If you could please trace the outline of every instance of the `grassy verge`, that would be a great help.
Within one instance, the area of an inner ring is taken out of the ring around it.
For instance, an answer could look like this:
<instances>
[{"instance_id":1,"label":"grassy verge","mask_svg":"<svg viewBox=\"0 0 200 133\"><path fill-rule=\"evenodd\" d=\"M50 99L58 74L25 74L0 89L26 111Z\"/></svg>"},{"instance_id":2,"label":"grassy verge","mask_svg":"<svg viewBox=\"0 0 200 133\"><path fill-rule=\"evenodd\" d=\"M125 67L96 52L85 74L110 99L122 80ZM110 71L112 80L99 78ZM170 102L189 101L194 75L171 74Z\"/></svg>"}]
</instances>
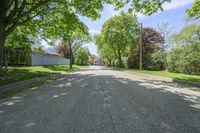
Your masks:
<instances>
[{"instance_id":1,"label":"grassy verge","mask_svg":"<svg viewBox=\"0 0 200 133\"><path fill-rule=\"evenodd\" d=\"M142 73L154 75L166 77L179 79L191 81L198 82L200 82L200 76L195 75L191 75L178 73L173 73L166 71L154 71L140 70L134 70L130 69L129 71L133 71Z\"/></svg>"},{"instance_id":2,"label":"grassy verge","mask_svg":"<svg viewBox=\"0 0 200 133\"><path fill-rule=\"evenodd\" d=\"M200 82L200 76L195 75L191 75L178 73L172 73L165 70L166 71L151 71L145 70L129 69L120 69L123 70L135 72L147 74L153 75L166 77L179 79L191 81L198 82ZM115 70L117 70L117 68L112 68Z\"/></svg>"},{"instance_id":3,"label":"grassy verge","mask_svg":"<svg viewBox=\"0 0 200 133\"><path fill-rule=\"evenodd\" d=\"M154 71L140 70L136 70L130 69L127 71L130 71L142 73L149 74L153 75L166 77L179 79L191 81L198 82L200 82L200 76L195 75L191 75L178 73L173 73L166 71Z\"/></svg>"},{"instance_id":4,"label":"grassy verge","mask_svg":"<svg viewBox=\"0 0 200 133\"><path fill-rule=\"evenodd\" d=\"M23 67L9 67L7 71L5 76L0 77L0 85L4 85L10 83L18 81L30 79L32 78L46 76L52 74L57 74L66 72L70 70L78 70L83 69L86 67L84 66L80 66L74 65L72 69L68 68L70 67L66 65L57 65L53 66L41 66Z\"/></svg>"},{"instance_id":5,"label":"grassy verge","mask_svg":"<svg viewBox=\"0 0 200 133\"><path fill-rule=\"evenodd\" d=\"M3 99L11 97L19 93L21 93L29 90L33 88L37 89L38 87L46 83L49 83L56 79L62 78L63 77L58 77L54 76L56 77L51 77L51 78L47 80L41 81L27 85L20 88L12 89L4 91L3 90L0 94L0 100Z\"/></svg>"}]
</instances>

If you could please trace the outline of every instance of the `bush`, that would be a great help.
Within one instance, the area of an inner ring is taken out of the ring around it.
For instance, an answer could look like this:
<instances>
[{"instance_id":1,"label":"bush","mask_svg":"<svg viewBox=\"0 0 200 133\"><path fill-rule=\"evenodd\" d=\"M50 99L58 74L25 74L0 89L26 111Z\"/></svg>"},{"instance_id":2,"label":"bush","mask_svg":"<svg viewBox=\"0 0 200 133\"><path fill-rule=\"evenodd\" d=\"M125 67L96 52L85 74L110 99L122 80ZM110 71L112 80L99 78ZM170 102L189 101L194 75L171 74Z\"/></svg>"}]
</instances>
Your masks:
<instances>
[{"instance_id":1,"label":"bush","mask_svg":"<svg viewBox=\"0 0 200 133\"><path fill-rule=\"evenodd\" d=\"M167 58L167 67L168 71L172 72L176 72L190 74L194 74L199 75L200 73L200 44L193 44L189 46L176 47L174 48L168 53Z\"/></svg>"},{"instance_id":2,"label":"bush","mask_svg":"<svg viewBox=\"0 0 200 133\"><path fill-rule=\"evenodd\" d=\"M154 70L165 70L166 68L166 53L162 51L157 51L159 52L154 53L151 55L153 62L154 66Z\"/></svg>"},{"instance_id":3,"label":"bush","mask_svg":"<svg viewBox=\"0 0 200 133\"><path fill-rule=\"evenodd\" d=\"M164 52L160 51L153 53L147 53L143 54L142 62L142 66L144 70L165 70L166 68L166 54ZM137 69L139 68L140 61L140 57L138 56L129 56L128 61L127 59L127 64L128 68L132 68Z\"/></svg>"}]
</instances>

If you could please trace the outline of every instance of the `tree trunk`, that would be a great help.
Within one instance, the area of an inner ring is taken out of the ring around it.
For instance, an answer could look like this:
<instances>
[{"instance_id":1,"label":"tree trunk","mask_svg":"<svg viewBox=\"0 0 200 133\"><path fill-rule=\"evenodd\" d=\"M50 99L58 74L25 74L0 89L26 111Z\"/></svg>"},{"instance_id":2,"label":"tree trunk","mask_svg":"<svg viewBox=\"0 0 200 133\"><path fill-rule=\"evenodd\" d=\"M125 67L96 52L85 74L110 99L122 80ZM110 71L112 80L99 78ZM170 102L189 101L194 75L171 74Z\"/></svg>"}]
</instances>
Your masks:
<instances>
[{"instance_id":1,"label":"tree trunk","mask_svg":"<svg viewBox=\"0 0 200 133\"><path fill-rule=\"evenodd\" d=\"M5 37L3 32L1 30L0 32L0 70L2 70L3 64L3 52L5 44L6 37Z\"/></svg>"},{"instance_id":2,"label":"tree trunk","mask_svg":"<svg viewBox=\"0 0 200 133\"><path fill-rule=\"evenodd\" d=\"M119 62L119 68L123 68L123 65L121 56L118 58Z\"/></svg>"},{"instance_id":3,"label":"tree trunk","mask_svg":"<svg viewBox=\"0 0 200 133\"><path fill-rule=\"evenodd\" d=\"M112 60L109 60L109 67L113 66L112 65Z\"/></svg>"},{"instance_id":4,"label":"tree trunk","mask_svg":"<svg viewBox=\"0 0 200 133\"><path fill-rule=\"evenodd\" d=\"M121 68L123 68L122 57L121 56L121 52L118 48L118 52L119 58L118 56L119 66Z\"/></svg>"},{"instance_id":5,"label":"tree trunk","mask_svg":"<svg viewBox=\"0 0 200 133\"><path fill-rule=\"evenodd\" d=\"M69 44L69 50L70 62L70 68L72 68L73 60L73 56L71 44ZM70 43L70 42L69 41L69 43Z\"/></svg>"}]
</instances>

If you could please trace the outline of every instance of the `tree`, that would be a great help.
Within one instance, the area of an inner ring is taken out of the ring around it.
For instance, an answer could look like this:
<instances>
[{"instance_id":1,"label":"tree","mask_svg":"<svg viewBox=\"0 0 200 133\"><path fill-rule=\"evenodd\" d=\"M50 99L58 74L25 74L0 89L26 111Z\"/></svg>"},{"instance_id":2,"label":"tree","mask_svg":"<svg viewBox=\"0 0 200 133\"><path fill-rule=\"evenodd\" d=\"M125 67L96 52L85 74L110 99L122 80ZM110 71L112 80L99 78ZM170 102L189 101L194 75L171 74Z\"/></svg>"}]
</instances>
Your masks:
<instances>
[{"instance_id":1,"label":"tree","mask_svg":"<svg viewBox=\"0 0 200 133\"><path fill-rule=\"evenodd\" d=\"M32 47L32 51L39 53L43 53L44 54L45 53L44 46L34 46L36 47Z\"/></svg>"},{"instance_id":2,"label":"tree","mask_svg":"<svg viewBox=\"0 0 200 133\"><path fill-rule=\"evenodd\" d=\"M61 42L57 47L57 53L62 55L66 58L70 58L69 51L69 47L67 44L66 46L64 42Z\"/></svg>"},{"instance_id":3,"label":"tree","mask_svg":"<svg viewBox=\"0 0 200 133\"><path fill-rule=\"evenodd\" d=\"M103 44L103 43L102 39L101 34L98 34L94 35L95 44L97 45L97 51L101 58L106 62L109 67L113 66L112 65L112 61L115 59L115 55L113 51L109 45L107 44Z\"/></svg>"},{"instance_id":4,"label":"tree","mask_svg":"<svg viewBox=\"0 0 200 133\"><path fill-rule=\"evenodd\" d=\"M157 28L158 32L160 32L162 37L163 37L164 41L163 50L167 49L168 47L169 49L170 37L171 33L172 35L172 28L169 27L169 23L167 22L166 22L159 24L158 22L156 30Z\"/></svg>"},{"instance_id":5,"label":"tree","mask_svg":"<svg viewBox=\"0 0 200 133\"><path fill-rule=\"evenodd\" d=\"M103 45L108 45L109 48L112 49L115 55L119 62L119 67L123 67L122 58L122 56L125 56L129 50L131 46L132 46L137 43L138 37L139 28L136 16L132 14L128 13L121 12L120 15L115 16L106 21L103 26L102 31L102 39Z\"/></svg>"},{"instance_id":6,"label":"tree","mask_svg":"<svg viewBox=\"0 0 200 133\"><path fill-rule=\"evenodd\" d=\"M194 0L194 3L192 8L188 10L187 11L187 12L190 17L195 17L193 18L199 19L200 17L200 0Z\"/></svg>"},{"instance_id":7,"label":"tree","mask_svg":"<svg viewBox=\"0 0 200 133\"><path fill-rule=\"evenodd\" d=\"M30 51L31 47L31 46L34 42L29 38L32 36L29 36L29 32L28 28L24 27L17 27L15 31L10 34L10 37L9 35L6 41L6 47L7 47L15 49L13 48L19 48L21 49ZM37 33L34 34L37 35Z\"/></svg>"},{"instance_id":8,"label":"tree","mask_svg":"<svg viewBox=\"0 0 200 133\"><path fill-rule=\"evenodd\" d=\"M111 67L112 65L112 61L116 60L115 59L115 56L112 49L107 45L104 46L100 49L98 49L98 55L99 53L101 60L102 58L104 62L105 61L108 66Z\"/></svg>"},{"instance_id":9,"label":"tree","mask_svg":"<svg viewBox=\"0 0 200 133\"><path fill-rule=\"evenodd\" d=\"M68 48L70 61L70 68L72 68L73 55L79 47L88 41L90 37L89 36L89 30L87 26L82 22L79 19L77 15L73 14L72 10L67 12L65 12L65 14L60 13L53 14L48 17L48 21L54 26L46 26L45 23L43 27L44 31L43 30L44 34L45 37L50 39L51 40L56 40L60 39L63 45L67 45L65 46L63 46ZM56 23L55 24L55 25L52 24ZM57 23L58 22L60 23Z\"/></svg>"},{"instance_id":10,"label":"tree","mask_svg":"<svg viewBox=\"0 0 200 133\"><path fill-rule=\"evenodd\" d=\"M185 27L177 34L172 35L172 39L174 43L181 45L187 45L196 43L200 43L200 26L196 24L191 24L189 25L188 25Z\"/></svg>"},{"instance_id":11,"label":"tree","mask_svg":"<svg viewBox=\"0 0 200 133\"><path fill-rule=\"evenodd\" d=\"M76 55L75 56L75 63L78 65L84 65L88 64L89 60L89 52L88 48L79 48L77 51Z\"/></svg>"},{"instance_id":12,"label":"tree","mask_svg":"<svg viewBox=\"0 0 200 133\"><path fill-rule=\"evenodd\" d=\"M167 57L167 67L170 72L178 72L190 74L200 74L200 26L195 24L190 24L192 25L188 25L182 29L179 33L172 35L172 42L174 45L174 46L168 54Z\"/></svg>"},{"instance_id":13,"label":"tree","mask_svg":"<svg viewBox=\"0 0 200 133\"><path fill-rule=\"evenodd\" d=\"M143 58L143 67L144 69L148 69L152 70L155 69L155 65L153 61L152 54L158 52L156 51L162 50L164 41L164 39L161 34L161 33L152 28L143 28L141 32L141 38ZM130 54L128 58L128 67L135 68L139 68L139 63L140 49L140 45L138 42L138 45L134 48L132 49Z\"/></svg>"},{"instance_id":14,"label":"tree","mask_svg":"<svg viewBox=\"0 0 200 133\"><path fill-rule=\"evenodd\" d=\"M82 35L79 33L75 33L75 32L69 37L71 38L65 39L67 38L63 38L63 47L66 48L67 51L65 52L69 52L68 55L69 55L70 63L70 68L72 68L73 61L74 55L75 55L77 50L85 43L88 42L89 35L83 34Z\"/></svg>"}]
</instances>

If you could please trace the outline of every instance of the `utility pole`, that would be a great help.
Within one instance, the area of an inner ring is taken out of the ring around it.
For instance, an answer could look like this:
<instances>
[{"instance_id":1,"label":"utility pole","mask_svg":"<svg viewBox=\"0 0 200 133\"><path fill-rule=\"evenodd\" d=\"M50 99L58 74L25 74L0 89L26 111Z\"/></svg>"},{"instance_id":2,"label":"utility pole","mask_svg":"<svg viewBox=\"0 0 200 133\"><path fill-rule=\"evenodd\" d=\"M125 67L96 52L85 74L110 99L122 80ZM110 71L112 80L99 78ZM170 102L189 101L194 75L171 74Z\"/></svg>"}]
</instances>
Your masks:
<instances>
[{"instance_id":1,"label":"utility pole","mask_svg":"<svg viewBox=\"0 0 200 133\"><path fill-rule=\"evenodd\" d=\"M141 28L140 35L140 70L142 70L142 24L141 22L140 27Z\"/></svg>"}]
</instances>

